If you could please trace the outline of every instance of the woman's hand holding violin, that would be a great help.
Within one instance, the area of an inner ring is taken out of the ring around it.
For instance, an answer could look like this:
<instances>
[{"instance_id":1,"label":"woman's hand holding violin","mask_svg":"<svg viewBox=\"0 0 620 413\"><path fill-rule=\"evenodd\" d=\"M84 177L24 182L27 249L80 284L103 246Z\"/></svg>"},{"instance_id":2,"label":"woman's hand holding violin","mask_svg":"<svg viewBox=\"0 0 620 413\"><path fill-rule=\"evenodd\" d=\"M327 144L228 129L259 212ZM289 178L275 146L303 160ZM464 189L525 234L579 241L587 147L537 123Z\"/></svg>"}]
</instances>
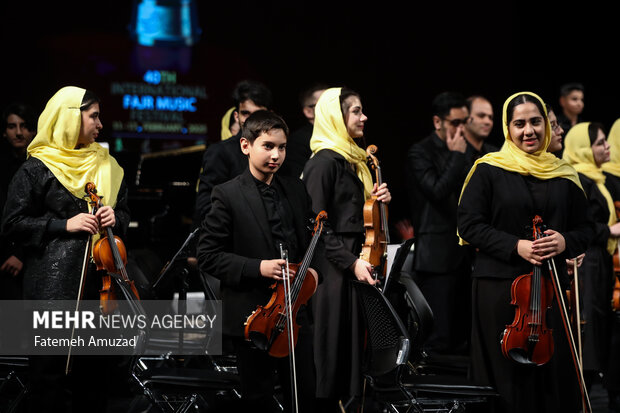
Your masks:
<instances>
[{"instance_id":1,"label":"woman's hand holding violin","mask_svg":"<svg viewBox=\"0 0 620 413\"><path fill-rule=\"evenodd\" d=\"M549 229L544 232L545 236L538 239L533 242L533 250L536 254L540 255L542 260L551 258L562 253L566 248L566 243L564 238L562 234L553 230Z\"/></svg>"},{"instance_id":2,"label":"woman's hand holding violin","mask_svg":"<svg viewBox=\"0 0 620 413\"><path fill-rule=\"evenodd\" d=\"M95 215L98 219L100 228L113 227L115 224L115 217L114 210L109 206L103 206L97 210Z\"/></svg>"},{"instance_id":3,"label":"woman's hand holding violin","mask_svg":"<svg viewBox=\"0 0 620 413\"><path fill-rule=\"evenodd\" d=\"M69 232L78 232L82 231L87 232L93 235L100 231L102 229L108 227L113 227L115 224L115 217L114 210L108 206L104 206L97 210L95 215L88 213L80 213L67 220L66 229Z\"/></svg>"},{"instance_id":4,"label":"woman's hand holding violin","mask_svg":"<svg viewBox=\"0 0 620 413\"><path fill-rule=\"evenodd\" d=\"M98 220L96 216L88 213L80 213L71 218L67 220L66 226L66 230L72 233L79 232L83 231L93 235L97 233L99 229L99 225Z\"/></svg>"},{"instance_id":5,"label":"woman's hand holding violin","mask_svg":"<svg viewBox=\"0 0 620 413\"><path fill-rule=\"evenodd\" d=\"M377 197L377 199L385 204L389 204L391 200L391 195L386 183L382 183L378 188L376 183L374 183L372 194L372 195Z\"/></svg>"}]
</instances>

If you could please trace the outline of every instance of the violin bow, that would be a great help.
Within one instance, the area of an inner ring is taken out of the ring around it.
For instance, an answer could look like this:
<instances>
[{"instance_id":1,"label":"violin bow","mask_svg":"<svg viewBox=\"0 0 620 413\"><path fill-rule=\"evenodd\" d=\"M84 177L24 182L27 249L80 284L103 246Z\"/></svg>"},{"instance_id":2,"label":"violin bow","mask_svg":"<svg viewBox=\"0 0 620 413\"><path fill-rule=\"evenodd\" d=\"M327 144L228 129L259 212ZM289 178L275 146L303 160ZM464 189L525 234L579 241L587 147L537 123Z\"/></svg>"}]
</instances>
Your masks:
<instances>
[{"instance_id":1,"label":"violin bow","mask_svg":"<svg viewBox=\"0 0 620 413\"><path fill-rule=\"evenodd\" d=\"M82 299L84 291L85 280L87 272L90 254L91 244L92 240L92 236L89 234L83 258L82 269L76 302L75 312L79 310L80 303ZM70 367L71 354L72 346L70 346L68 351L66 363L65 368L65 375L69 375ZM96 207L94 203L90 203L91 207L91 213L94 214L96 213ZM72 340L74 337L75 329L75 325L72 327L71 338ZM87 196L89 192L86 190Z\"/></svg>"},{"instance_id":2,"label":"violin bow","mask_svg":"<svg viewBox=\"0 0 620 413\"><path fill-rule=\"evenodd\" d=\"M288 252L284 247L282 243L279 244L281 258L285 260L285 264L282 268L284 292L285 296L285 307L286 321L288 336L289 357L291 380L291 389L293 412L297 413L298 409L296 372L295 349L292 314L292 310L293 308L291 300L290 270Z\"/></svg>"},{"instance_id":3,"label":"violin bow","mask_svg":"<svg viewBox=\"0 0 620 413\"><path fill-rule=\"evenodd\" d=\"M548 266L561 315L562 322L570 345L571 354L576 371L580 387L581 394L584 413L588 412L592 413L590 401L583 374L582 362L581 361L581 353L577 354L577 350L572 329L570 325L570 321L566 305L563 294L561 293L560 284L554 259L550 257L547 261Z\"/></svg>"}]
</instances>

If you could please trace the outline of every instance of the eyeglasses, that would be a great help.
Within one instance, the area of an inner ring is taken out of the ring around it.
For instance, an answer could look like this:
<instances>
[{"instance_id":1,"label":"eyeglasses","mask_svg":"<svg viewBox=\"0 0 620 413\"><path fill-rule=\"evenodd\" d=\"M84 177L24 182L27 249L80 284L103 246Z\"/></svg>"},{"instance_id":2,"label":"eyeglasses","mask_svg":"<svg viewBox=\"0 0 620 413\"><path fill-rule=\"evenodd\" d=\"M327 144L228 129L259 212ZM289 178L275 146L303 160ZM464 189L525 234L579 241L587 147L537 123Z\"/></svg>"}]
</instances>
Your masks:
<instances>
[{"instance_id":1,"label":"eyeglasses","mask_svg":"<svg viewBox=\"0 0 620 413\"><path fill-rule=\"evenodd\" d=\"M449 119L445 118L442 120L449 122L453 127L457 127L461 125L462 124L466 124L466 123L469 118L470 117L465 117L467 118L459 119Z\"/></svg>"},{"instance_id":2,"label":"eyeglasses","mask_svg":"<svg viewBox=\"0 0 620 413\"><path fill-rule=\"evenodd\" d=\"M551 125L552 130L556 131L562 128L561 127L556 121L552 121L554 122L550 122L550 127Z\"/></svg>"}]
</instances>

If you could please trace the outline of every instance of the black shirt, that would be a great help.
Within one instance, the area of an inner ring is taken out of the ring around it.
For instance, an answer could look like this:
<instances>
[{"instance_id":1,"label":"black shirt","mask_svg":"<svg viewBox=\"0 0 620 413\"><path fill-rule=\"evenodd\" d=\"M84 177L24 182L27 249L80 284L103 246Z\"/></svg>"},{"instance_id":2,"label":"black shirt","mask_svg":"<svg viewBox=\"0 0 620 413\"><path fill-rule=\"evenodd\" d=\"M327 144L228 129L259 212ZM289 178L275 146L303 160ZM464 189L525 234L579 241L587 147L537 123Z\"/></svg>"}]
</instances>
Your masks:
<instances>
[{"instance_id":1,"label":"black shirt","mask_svg":"<svg viewBox=\"0 0 620 413\"><path fill-rule=\"evenodd\" d=\"M296 263L299 259L298 254L297 238L294 230L293 215L290 206L283 195L282 189L277 181L273 180L271 186L255 178L254 179L264 204L269 224L271 228L276 249L280 252L280 243L288 252L289 260Z\"/></svg>"}]
</instances>

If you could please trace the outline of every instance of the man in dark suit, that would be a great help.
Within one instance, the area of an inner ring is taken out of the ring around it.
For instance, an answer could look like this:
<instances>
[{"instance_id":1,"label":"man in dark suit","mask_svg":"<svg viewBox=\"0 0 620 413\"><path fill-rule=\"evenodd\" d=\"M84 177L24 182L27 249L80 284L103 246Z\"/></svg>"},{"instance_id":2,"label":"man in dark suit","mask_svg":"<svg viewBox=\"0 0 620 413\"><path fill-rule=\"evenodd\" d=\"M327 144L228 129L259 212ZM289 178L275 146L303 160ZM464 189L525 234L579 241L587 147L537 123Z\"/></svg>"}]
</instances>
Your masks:
<instances>
[{"instance_id":1,"label":"man in dark suit","mask_svg":"<svg viewBox=\"0 0 620 413\"><path fill-rule=\"evenodd\" d=\"M220 280L224 339L234 348L242 384L241 394L247 408L253 411L275 411L273 403L274 388L278 379L285 392L284 405L291 403L289 357L277 358L268 355L261 342L245 341L244 336L244 323L257 307L267 305L273 293L271 285L282 280L286 261L280 257L279 246L283 245L288 252L290 262L300 262L305 253L311 234L307 226L313 216L310 199L301 180L297 178L280 177L275 175L285 158L288 128L283 120L271 111L260 110L252 114L242 127L241 148L248 160L248 168L239 176L213 189L211 208L202 224L198 250L199 267ZM304 306L298 313L297 321L300 326L295 354L297 379L298 404L300 411L313 411L315 381L312 345L312 333L309 315ZM319 266L313 261L313 268Z\"/></svg>"},{"instance_id":2,"label":"man in dark suit","mask_svg":"<svg viewBox=\"0 0 620 413\"><path fill-rule=\"evenodd\" d=\"M245 170L247 166L247 161L240 148L241 131L228 139L213 144L207 148L203 156L196 197L194 220L196 227L200 224L209 210L211 203L211 193L214 187L235 177ZM232 94L236 109L233 115L241 127L245 121L253 112L264 109L271 110L273 106L272 92L260 82L245 80L237 84Z\"/></svg>"},{"instance_id":3,"label":"man in dark suit","mask_svg":"<svg viewBox=\"0 0 620 413\"><path fill-rule=\"evenodd\" d=\"M469 284L470 264L465 249L458 244L456 214L459 196L466 175L472 163L466 154L467 148L464 130L469 115L465 98L456 92L443 92L433 99L433 123L435 131L409 148L407 162L407 187L410 203L412 224L416 239L415 248L416 253L414 268L416 279L434 314L435 328L427 343L429 352L444 353L462 351L470 331L462 331L463 320L458 316L467 310L471 292L464 285Z\"/></svg>"}]
</instances>

